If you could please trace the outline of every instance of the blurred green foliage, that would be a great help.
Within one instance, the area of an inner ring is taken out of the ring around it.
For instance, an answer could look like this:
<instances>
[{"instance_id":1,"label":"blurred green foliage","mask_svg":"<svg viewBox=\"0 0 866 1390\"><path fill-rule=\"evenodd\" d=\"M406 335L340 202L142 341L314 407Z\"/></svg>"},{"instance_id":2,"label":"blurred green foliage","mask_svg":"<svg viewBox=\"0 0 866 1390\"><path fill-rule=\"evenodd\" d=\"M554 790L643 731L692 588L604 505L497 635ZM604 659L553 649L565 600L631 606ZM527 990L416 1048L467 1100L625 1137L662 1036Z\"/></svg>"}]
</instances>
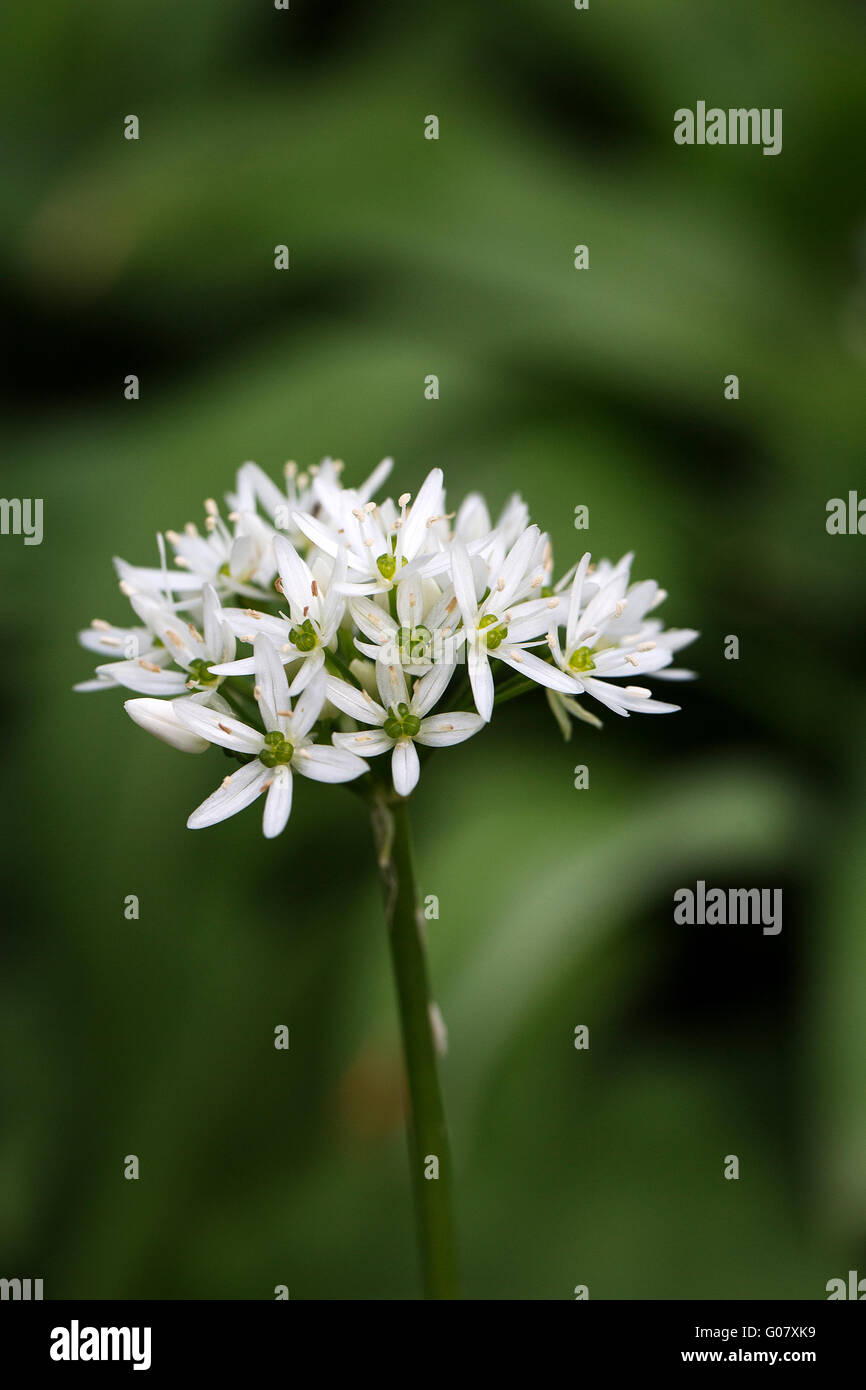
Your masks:
<instances>
[{"instance_id":1,"label":"blurred green foliage","mask_svg":"<svg viewBox=\"0 0 866 1390\"><path fill-rule=\"evenodd\" d=\"M109 558L152 563L155 531L195 518L247 457L277 474L285 458L345 457L350 480L393 453L400 489L441 463L453 498L480 487L498 504L517 487L551 535L563 570L588 542L596 555L637 549L635 572L666 584L668 621L702 629L680 715L581 728L565 747L542 699L506 706L485 735L430 762L414 810L422 891L440 896L441 920L428 924L433 975L451 1041L443 1075L453 1128L466 1293L471 1298L568 1298L577 1282L604 1298L823 1298L825 1282L866 1259L866 1117L862 538L826 536L825 501L863 486L864 234L862 179L864 18L854 4L624 2L577 12L564 0L503 0L478 7L294 2L288 13L234 0L153 1L141 12L96 0L74 9L53 1L6 14L1 104L7 133L2 252L12 347L4 385L8 419L4 495L45 498L44 545L2 537L7 915L3 939L0 1272L45 1278L46 1297L267 1297L284 1282L294 1298L406 1298L416 1289L395 1022L369 835L359 805L339 789L304 785L284 840L265 845L254 811L200 835L185 831L185 817L212 787L219 754L188 760L133 728L113 695L72 696L91 666L73 636L93 616L123 619ZM694 880L785 888L784 932L674 926L672 892ZM681 148L672 143L673 109L697 101L784 108L784 150ZM590 765L591 795L572 789L574 763ZM590 506L588 539L570 524L576 503ZM273 271L275 244L291 246L291 273ZM122 400L126 373L141 374L141 401ZM140 1155L141 1181L122 1180L124 1154ZM590 245L590 271L572 269L574 244ZM273 1051L275 1024L290 1025L290 1052ZM725 1154L740 1155L740 1182L723 1181ZM121 139L128 112L141 118L139 143ZM123 920L126 894L141 896L141 921ZM726 373L740 375L741 400L723 400ZM440 375L441 400L423 399L426 373ZM726 634L740 636L740 661L722 659ZM589 1052L571 1046L577 1024L590 1026ZM422 139L429 112L442 122L439 142Z\"/></svg>"}]
</instances>

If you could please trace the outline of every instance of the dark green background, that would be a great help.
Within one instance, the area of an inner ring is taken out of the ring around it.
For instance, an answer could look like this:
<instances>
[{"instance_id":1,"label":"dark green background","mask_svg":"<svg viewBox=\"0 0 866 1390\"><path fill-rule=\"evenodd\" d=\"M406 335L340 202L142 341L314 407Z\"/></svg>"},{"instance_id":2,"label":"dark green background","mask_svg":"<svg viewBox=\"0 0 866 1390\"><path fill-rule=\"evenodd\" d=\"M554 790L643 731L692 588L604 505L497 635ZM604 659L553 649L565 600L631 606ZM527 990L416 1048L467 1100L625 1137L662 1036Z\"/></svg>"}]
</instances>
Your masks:
<instances>
[{"instance_id":1,"label":"dark green background","mask_svg":"<svg viewBox=\"0 0 866 1390\"><path fill-rule=\"evenodd\" d=\"M369 837L359 803L338 788L301 786L286 836L266 844L255 810L208 832L186 832L185 817L223 775L218 754L186 759L132 727L117 695L72 695L93 664L74 636L93 616L123 620L109 559L152 563L155 531L194 519L248 457L277 475L285 458L344 457L350 482L393 453L397 492L442 464L453 501L480 487L496 507L518 487L567 567L587 542L598 556L636 549L635 573L666 585L668 622L702 629L687 661L701 671L678 716L606 721L563 744L542 700L506 705L483 736L430 762L414 805L420 883L442 903L429 935L435 991L451 1033L444 1082L453 1131L466 1296L566 1300L584 1282L593 1298L823 1298L826 1280L866 1264L863 538L825 534L826 501L866 482L863 466L866 260L862 155L866 24L859 4L622 0L575 12L568 0L354 4L151 0L145 8L92 1L16 7L4 22L3 296L12 345L2 384L8 410L3 495L45 498L43 546L2 536L6 913L3 941L0 1275L44 1277L46 1297L269 1298L280 1283L296 1298L407 1298L417 1293L391 988ZM673 110L697 103L784 108L784 153L675 146ZM671 895L699 878L724 886L783 887L785 929L676 927ZM141 401L123 401L123 377L140 374ZM576 503L590 506L588 537L571 526ZM275 244L291 247L291 272L273 270ZM291 1051L273 1051L275 1024L291 1027ZM125 114L140 116L139 143L121 138ZM574 764L590 766L590 791L572 789ZM574 244L589 244L591 269L572 269ZM726 373L740 375L740 401L722 398ZM426 114L440 116L439 143L422 139ZM578 1023L590 1025L590 1052L571 1046ZM127 1153L140 1156L140 1181L122 1179ZM725 635L740 636L740 661L723 660ZM441 400L423 399L427 373L440 375ZM128 893L140 895L140 921L123 920ZM729 1153L740 1156L740 1181L722 1178Z\"/></svg>"}]
</instances>

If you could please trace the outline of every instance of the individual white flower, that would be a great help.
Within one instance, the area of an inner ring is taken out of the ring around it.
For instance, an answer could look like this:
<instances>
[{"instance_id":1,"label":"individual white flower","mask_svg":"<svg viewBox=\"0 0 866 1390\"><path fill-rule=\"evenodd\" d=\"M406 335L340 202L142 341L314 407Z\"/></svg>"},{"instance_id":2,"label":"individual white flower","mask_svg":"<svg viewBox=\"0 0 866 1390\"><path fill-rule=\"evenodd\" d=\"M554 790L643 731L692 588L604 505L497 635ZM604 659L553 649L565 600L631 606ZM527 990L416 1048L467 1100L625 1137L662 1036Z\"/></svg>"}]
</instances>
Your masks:
<instances>
[{"instance_id":1,"label":"individual white flower","mask_svg":"<svg viewBox=\"0 0 866 1390\"><path fill-rule=\"evenodd\" d=\"M101 665L96 668L97 679L107 681L146 695L169 697L190 690L215 691L222 679L211 670L212 665L232 660L235 652L235 638L224 617L218 596L210 584L205 584L202 595L203 634L174 607L148 594L129 594L130 602L145 625L146 649L141 655Z\"/></svg>"},{"instance_id":2,"label":"individual white flower","mask_svg":"<svg viewBox=\"0 0 866 1390\"><path fill-rule=\"evenodd\" d=\"M349 601L350 614L356 626L369 641L354 640L357 650L374 660L401 664L407 674L423 675L430 666L442 662L454 664L466 638L459 628L461 616L453 586L443 592L435 585L416 575L398 585L396 595L396 619L378 602L368 597L358 597ZM432 589L432 600L425 613L425 593Z\"/></svg>"},{"instance_id":3,"label":"individual white flower","mask_svg":"<svg viewBox=\"0 0 866 1390\"><path fill-rule=\"evenodd\" d=\"M436 666L415 682L410 697L403 669L398 663L377 662L376 672L381 705L364 690L360 690L336 677L327 678L327 695L333 704L357 721L372 727L355 733L335 733L332 738L336 746L349 752L367 757L392 752L391 766L394 789L400 796L408 796L418 782L420 765L415 743L435 747L445 747L465 741L485 725L479 715L465 712L429 713L444 693L454 668L450 663Z\"/></svg>"},{"instance_id":4,"label":"individual white flower","mask_svg":"<svg viewBox=\"0 0 866 1390\"><path fill-rule=\"evenodd\" d=\"M346 600L339 588L345 569L345 555L340 551L333 562L327 562L330 573L327 581L316 577L288 539L277 535L274 540L274 550L279 569L280 590L288 602L289 617L277 617L252 610L226 610L227 619L242 640L255 641L253 633L267 635L274 644L283 665L297 661L301 664L293 674L288 691L293 696L300 693L324 665L326 652L337 646L337 634L345 612ZM249 657L216 666L213 673L218 676L253 674L255 670L255 657Z\"/></svg>"},{"instance_id":5,"label":"individual white flower","mask_svg":"<svg viewBox=\"0 0 866 1390\"><path fill-rule=\"evenodd\" d=\"M507 502L494 527L492 523L486 501L480 493L469 493L460 505L454 521L453 530L448 539L458 539L468 546L473 542L487 542L496 530L507 550L526 528L529 522L528 507L519 494L513 494Z\"/></svg>"},{"instance_id":6,"label":"individual white flower","mask_svg":"<svg viewBox=\"0 0 866 1390\"><path fill-rule=\"evenodd\" d=\"M340 516L343 510L342 497L351 496L351 506L361 506L370 499L390 473L393 463L391 458L384 459L357 489L345 490L341 484L342 461L325 458L317 465L313 465L305 472L300 472L295 461L288 461L283 469L286 482L284 494L256 463L249 461L238 470L235 491L226 496L230 506L235 513L256 512L260 506L267 514L274 527L299 547L307 544L307 538L297 527L293 515L298 512L306 512L330 522L333 509Z\"/></svg>"},{"instance_id":7,"label":"individual white flower","mask_svg":"<svg viewBox=\"0 0 866 1390\"><path fill-rule=\"evenodd\" d=\"M135 591L162 592L183 594L196 592L209 582L219 593L235 593L257 599L269 596L275 572L272 544L275 528L253 511L231 513L228 518L234 529L224 520L215 501L209 498L205 503L206 519L204 536L194 523L188 523L182 533L167 530L166 537L173 548L176 568L171 570L163 561L162 568L136 567L116 557L114 563L119 577Z\"/></svg>"},{"instance_id":8,"label":"individual white flower","mask_svg":"<svg viewBox=\"0 0 866 1390\"><path fill-rule=\"evenodd\" d=\"M298 510L307 510L334 523L350 508L367 505L391 473L394 459L386 456L357 488L346 489L341 482L343 466L342 461L325 458L320 465L311 467L310 504L306 509L300 503Z\"/></svg>"},{"instance_id":9,"label":"individual white flower","mask_svg":"<svg viewBox=\"0 0 866 1390\"><path fill-rule=\"evenodd\" d=\"M153 623L158 614L164 614L181 626L186 620L178 615L178 610L162 597L147 593L133 593L123 580L120 587L145 625L121 629L96 620L90 629L79 634L79 641L90 650L110 650L117 659L97 665L94 680L81 683L74 688L78 691L122 687L153 695L170 696L183 692L186 686L186 676L178 670L170 670L172 655L161 641Z\"/></svg>"},{"instance_id":10,"label":"individual white flower","mask_svg":"<svg viewBox=\"0 0 866 1390\"><path fill-rule=\"evenodd\" d=\"M250 804L258 795L267 792L263 818L263 833L270 839L283 831L290 815L292 801L293 771L317 781L336 783L350 781L368 770L365 761L346 750L313 742L309 735L320 714L326 697L325 672L319 671L292 708L289 697L286 673L269 638L260 635L255 642L256 684L254 692L265 729L264 733L235 718L206 707L192 699L178 700L173 706L176 716L187 729L212 743L240 753L252 755L252 761L224 779L222 785L191 814L186 824L193 829L209 826L231 816Z\"/></svg>"},{"instance_id":11,"label":"individual white flower","mask_svg":"<svg viewBox=\"0 0 866 1390\"><path fill-rule=\"evenodd\" d=\"M429 526L442 515L444 504L442 469L436 468L428 474L414 502L410 505L410 494L403 494L399 500L400 515L386 502L380 507L373 502L355 505L355 498L348 490L335 495L330 506L337 509L329 525L308 513L297 512L294 522L313 544L334 558L342 548L346 552L347 578L340 586L342 592L351 595L366 595L389 592L401 580L424 570L430 541Z\"/></svg>"},{"instance_id":12,"label":"individual white flower","mask_svg":"<svg viewBox=\"0 0 866 1390\"><path fill-rule=\"evenodd\" d=\"M573 682L554 666L531 653L526 647L550 629L552 616L560 601L554 598L542 598L514 603L525 594L541 587L537 584L539 532L535 526L526 529L494 569L488 569L488 584L479 575L481 561L473 562L465 546L454 540L451 550L453 581L464 625L470 683L478 712L488 722L494 705L494 683L490 665L491 656L503 661L528 679L565 693L573 693ZM485 587L489 591L478 601Z\"/></svg>"},{"instance_id":13,"label":"individual white flower","mask_svg":"<svg viewBox=\"0 0 866 1390\"><path fill-rule=\"evenodd\" d=\"M110 673L115 664L142 656L158 664L154 659L165 656L154 646L154 634L144 626L118 627L100 619L94 619L90 627L78 632L79 643L86 649L103 657L112 656L114 661L100 663L103 674L74 685L73 690L80 693L117 688L118 684Z\"/></svg>"},{"instance_id":14,"label":"individual white flower","mask_svg":"<svg viewBox=\"0 0 866 1390\"><path fill-rule=\"evenodd\" d=\"M693 629L663 630L660 622L646 616L665 596L653 580L629 585L631 556L605 574L606 581L599 589L597 579L592 585L592 595L586 603L584 591L591 559L587 552L579 562L572 583L565 620L565 642L562 646L556 627L548 634L551 650L558 667L573 679L572 695L584 692L624 717L631 712L656 713L674 712L681 707L652 699L652 692L644 686L606 684L612 680L659 673L673 661L673 653L699 636Z\"/></svg>"}]
</instances>

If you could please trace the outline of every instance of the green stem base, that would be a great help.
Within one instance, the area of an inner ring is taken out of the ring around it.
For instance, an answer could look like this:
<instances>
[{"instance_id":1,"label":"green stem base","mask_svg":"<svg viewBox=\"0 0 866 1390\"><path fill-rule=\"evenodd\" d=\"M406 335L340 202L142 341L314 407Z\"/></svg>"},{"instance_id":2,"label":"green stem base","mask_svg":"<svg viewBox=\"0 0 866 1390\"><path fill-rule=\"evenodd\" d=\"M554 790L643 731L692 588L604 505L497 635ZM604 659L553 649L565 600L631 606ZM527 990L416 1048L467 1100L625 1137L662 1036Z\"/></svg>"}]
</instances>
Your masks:
<instances>
[{"instance_id":1,"label":"green stem base","mask_svg":"<svg viewBox=\"0 0 866 1390\"><path fill-rule=\"evenodd\" d=\"M407 1079L407 1123L410 1164L425 1297L440 1300L459 1298L452 1198L453 1179L451 1153L440 1086L431 1018L431 999L421 916L414 876L407 801L378 792L371 800L371 813L397 997Z\"/></svg>"}]
</instances>

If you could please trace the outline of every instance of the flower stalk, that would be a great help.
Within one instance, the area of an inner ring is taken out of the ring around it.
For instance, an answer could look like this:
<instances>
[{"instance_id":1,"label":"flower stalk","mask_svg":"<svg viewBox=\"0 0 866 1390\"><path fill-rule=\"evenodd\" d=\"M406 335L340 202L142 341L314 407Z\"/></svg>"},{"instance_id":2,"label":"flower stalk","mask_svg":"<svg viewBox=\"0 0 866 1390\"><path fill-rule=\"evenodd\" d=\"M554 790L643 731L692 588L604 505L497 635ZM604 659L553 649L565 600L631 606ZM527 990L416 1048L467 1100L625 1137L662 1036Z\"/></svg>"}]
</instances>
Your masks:
<instances>
[{"instance_id":1,"label":"flower stalk","mask_svg":"<svg viewBox=\"0 0 866 1390\"><path fill-rule=\"evenodd\" d=\"M406 1076L407 1129L410 1167L425 1298L442 1301L458 1297L457 1258L453 1214L453 1187L450 1145L440 1085L431 1013L432 1006L423 929L414 874L408 802L379 787L370 798L371 816L396 991Z\"/></svg>"}]
</instances>

